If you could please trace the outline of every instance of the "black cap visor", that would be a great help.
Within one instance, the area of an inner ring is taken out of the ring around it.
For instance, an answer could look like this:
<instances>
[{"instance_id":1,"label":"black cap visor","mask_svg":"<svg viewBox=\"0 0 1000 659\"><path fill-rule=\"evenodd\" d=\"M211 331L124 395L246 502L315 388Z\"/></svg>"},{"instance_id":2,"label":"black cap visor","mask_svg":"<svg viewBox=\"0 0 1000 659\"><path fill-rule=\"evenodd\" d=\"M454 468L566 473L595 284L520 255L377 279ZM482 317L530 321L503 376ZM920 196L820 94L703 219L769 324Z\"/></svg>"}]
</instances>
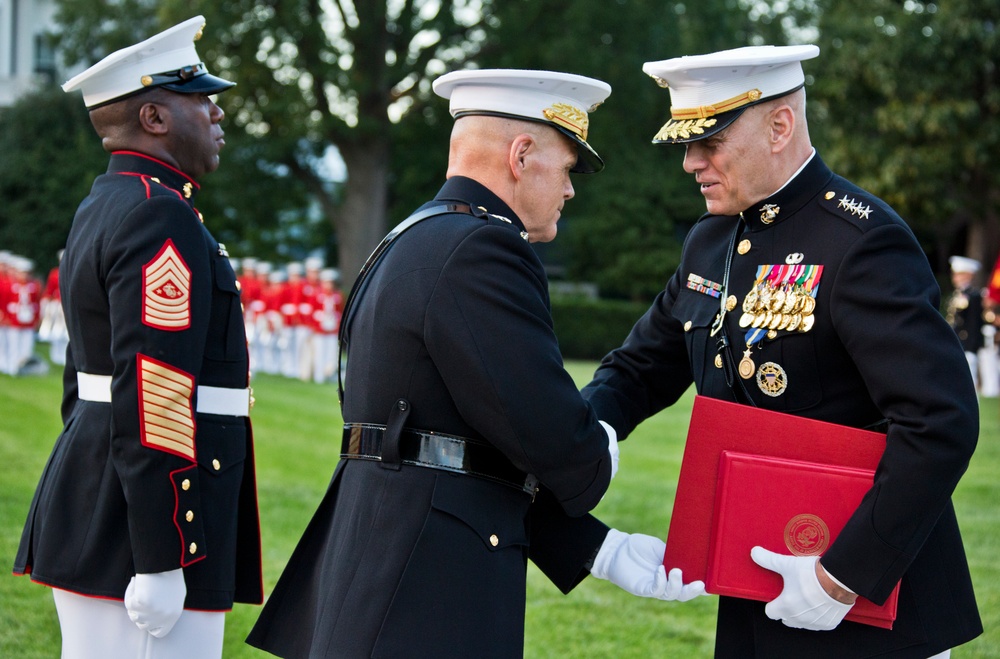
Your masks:
<instances>
[{"instance_id":1,"label":"black cap visor","mask_svg":"<svg viewBox=\"0 0 1000 659\"><path fill-rule=\"evenodd\" d=\"M231 88L237 84L208 73L202 65L201 70L188 77L184 78L179 75L163 74L154 77L153 86L159 86L174 92L191 94L196 93L215 94ZM158 81L164 77L169 78L162 82Z\"/></svg>"}]
</instances>

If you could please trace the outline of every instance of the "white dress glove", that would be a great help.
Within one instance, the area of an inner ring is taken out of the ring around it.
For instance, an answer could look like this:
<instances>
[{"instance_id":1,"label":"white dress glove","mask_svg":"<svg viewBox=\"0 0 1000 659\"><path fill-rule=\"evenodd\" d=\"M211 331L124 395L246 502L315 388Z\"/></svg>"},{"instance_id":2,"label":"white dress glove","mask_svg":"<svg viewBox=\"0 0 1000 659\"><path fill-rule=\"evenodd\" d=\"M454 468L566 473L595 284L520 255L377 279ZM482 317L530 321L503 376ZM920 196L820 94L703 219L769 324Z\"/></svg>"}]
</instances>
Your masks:
<instances>
[{"instance_id":1,"label":"white dress glove","mask_svg":"<svg viewBox=\"0 0 1000 659\"><path fill-rule=\"evenodd\" d=\"M167 572L143 574L136 574L130 581L123 600L129 616L139 629L147 632L158 639L166 636L172 629L182 613L186 594L186 586L182 569L178 568Z\"/></svg>"},{"instance_id":2,"label":"white dress glove","mask_svg":"<svg viewBox=\"0 0 1000 659\"><path fill-rule=\"evenodd\" d=\"M633 595L667 600L686 601L706 593L703 581L695 581L685 585L680 568L673 568L668 578L662 562L666 543L656 537L640 534L627 534L611 528L596 557L590 572L596 578L607 580Z\"/></svg>"},{"instance_id":3,"label":"white dress glove","mask_svg":"<svg viewBox=\"0 0 1000 659\"><path fill-rule=\"evenodd\" d=\"M598 421L604 428L608 437L609 443L609 452L611 460L611 478L613 479L618 470L619 462L619 450L617 438L617 434L613 427L603 421Z\"/></svg>"},{"instance_id":4,"label":"white dress glove","mask_svg":"<svg viewBox=\"0 0 1000 659\"><path fill-rule=\"evenodd\" d=\"M775 553L756 545L751 551L751 557L758 565L781 575L784 583L781 594L765 606L765 615L774 620L780 620L788 627L817 631L834 630L854 605L841 603L829 595L821 585L815 571L818 557L792 556Z\"/></svg>"}]
</instances>

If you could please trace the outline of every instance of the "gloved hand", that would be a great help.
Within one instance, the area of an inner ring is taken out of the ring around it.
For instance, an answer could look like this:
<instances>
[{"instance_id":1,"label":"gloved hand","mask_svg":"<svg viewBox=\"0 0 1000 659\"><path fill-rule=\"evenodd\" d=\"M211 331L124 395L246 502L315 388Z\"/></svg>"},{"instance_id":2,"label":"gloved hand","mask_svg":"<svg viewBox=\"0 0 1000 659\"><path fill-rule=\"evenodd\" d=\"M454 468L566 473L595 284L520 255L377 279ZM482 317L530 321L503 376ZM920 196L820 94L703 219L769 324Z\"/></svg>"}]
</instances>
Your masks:
<instances>
[{"instance_id":1,"label":"gloved hand","mask_svg":"<svg viewBox=\"0 0 1000 659\"><path fill-rule=\"evenodd\" d=\"M617 438L617 434L613 427L603 421L598 421L604 428L608 436L609 444L609 452L611 460L611 478L613 479L618 470L619 462L619 450Z\"/></svg>"},{"instance_id":2,"label":"gloved hand","mask_svg":"<svg viewBox=\"0 0 1000 659\"><path fill-rule=\"evenodd\" d=\"M140 630L146 631L154 637L161 638L169 633L181 615L186 595L186 586L182 569L177 569L160 573L136 574L130 581L125 593L124 601L129 617Z\"/></svg>"},{"instance_id":3,"label":"gloved hand","mask_svg":"<svg viewBox=\"0 0 1000 659\"><path fill-rule=\"evenodd\" d=\"M765 615L774 620L780 620L789 627L817 631L826 631L834 629L841 622L853 605L843 603L830 596L820 583L816 573L818 557L791 556L775 553L756 545L751 551L751 557L759 566L781 574L784 584L781 594L765 606Z\"/></svg>"},{"instance_id":4,"label":"gloved hand","mask_svg":"<svg viewBox=\"0 0 1000 659\"><path fill-rule=\"evenodd\" d=\"M633 595L667 600L686 601L706 593L703 581L695 581L685 585L680 568L673 568L668 577L662 563L665 546L664 542L655 537L641 534L627 534L611 528L596 557L590 572L594 577L607 580Z\"/></svg>"}]
</instances>

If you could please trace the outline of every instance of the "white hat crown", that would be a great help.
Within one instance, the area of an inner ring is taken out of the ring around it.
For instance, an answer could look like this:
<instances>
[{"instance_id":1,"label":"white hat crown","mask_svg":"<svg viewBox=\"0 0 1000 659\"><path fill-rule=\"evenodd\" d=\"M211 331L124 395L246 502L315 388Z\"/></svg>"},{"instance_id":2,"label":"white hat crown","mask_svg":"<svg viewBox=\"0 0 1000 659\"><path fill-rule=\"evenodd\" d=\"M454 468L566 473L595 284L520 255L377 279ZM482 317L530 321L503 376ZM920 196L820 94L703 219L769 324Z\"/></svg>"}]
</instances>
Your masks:
<instances>
[{"instance_id":1,"label":"white hat crown","mask_svg":"<svg viewBox=\"0 0 1000 659\"><path fill-rule=\"evenodd\" d=\"M492 114L520 118L552 125L578 144L582 163L578 163L579 171L598 171L604 164L587 142L589 131L589 115L611 94L611 87L605 82L576 74L548 71L516 69L456 70L435 80L433 86L435 93L450 101L449 112L455 118L469 114Z\"/></svg>"},{"instance_id":2,"label":"white hat crown","mask_svg":"<svg viewBox=\"0 0 1000 659\"><path fill-rule=\"evenodd\" d=\"M154 78L160 74L190 69L192 74L205 75L205 70L193 43L201 37L205 22L205 17L198 15L171 27L141 42L114 52L63 84L62 88L65 92L82 91L85 105L91 109L150 87L165 83ZM234 83L214 78L219 84L214 85L220 90Z\"/></svg>"},{"instance_id":3,"label":"white hat crown","mask_svg":"<svg viewBox=\"0 0 1000 659\"><path fill-rule=\"evenodd\" d=\"M792 46L751 46L701 55L687 56L645 63L642 70L661 86L669 89L671 104L671 118L653 141L680 142L706 137L729 124L719 116L745 109L751 105L784 95L801 87L806 82L801 62L818 56L819 48L813 44Z\"/></svg>"}]
</instances>

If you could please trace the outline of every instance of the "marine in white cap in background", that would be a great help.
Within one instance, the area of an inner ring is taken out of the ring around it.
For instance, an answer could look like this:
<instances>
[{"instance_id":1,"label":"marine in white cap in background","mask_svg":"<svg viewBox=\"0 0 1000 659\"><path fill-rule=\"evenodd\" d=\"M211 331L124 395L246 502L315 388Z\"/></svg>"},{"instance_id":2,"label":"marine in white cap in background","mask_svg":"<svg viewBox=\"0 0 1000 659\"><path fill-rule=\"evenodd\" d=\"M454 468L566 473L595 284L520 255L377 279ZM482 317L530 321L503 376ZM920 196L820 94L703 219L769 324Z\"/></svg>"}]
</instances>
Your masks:
<instances>
[{"instance_id":1,"label":"marine in white cap in background","mask_svg":"<svg viewBox=\"0 0 1000 659\"><path fill-rule=\"evenodd\" d=\"M322 268L319 272L313 302L313 312L310 319L310 324L312 331L312 378L315 383L336 382L339 375L339 346L338 333L344 302L344 296L339 286L339 271L333 268Z\"/></svg>"},{"instance_id":2,"label":"marine in white cap in background","mask_svg":"<svg viewBox=\"0 0 1000 659\"><path fill-rule=\"evenodd\" d=\"M670 93L670 117L655 135L654 143L684 146L683 167L699 187L708 209L688 234L678 269L620 347L606 356L584 393L599 415L624 438L642 421L677 401L692 384L705 396L859 428L887 428L887 446L871 489L822 557L782 555L754 547L752 560L783 577L783 592L771 603L720 597L715 657L930 657L974 638L983 631L951 496L975 449L978 435L978 401L959 341L940 313L940 288L911 229L884 201L830 171L810 142L802 62L820 54L817 46L751 47L645 63L643 70ZM843 619L859 595L881 604L902 579L897 617L892 631ZM809 437L788 436L786 442L809 442Z\"/></svg>"},{"instance_id":3,"label":"marine in white cap in background","mask_svg":"<svg viewBox=\"0 0 1000 659\"><path fill-rule=\"evenodd\" d=\"M49 344L49 359L54 365L64 366L69 337L66 329L65 318L61 303L58 279L59 268L57 263L48 273L42 293L41 304L41 320L38 330L38 340ZM65 250L60 249L57 253L57 258L60 263Z\"/></svg>"},{"instance_id":4,"label":"marine in white cap in background","mask_svg":"<svg viewBox=\"0 0 1000 659\"><path fill-rule=\"evenodd\" d=\"M949 263L953 289L947 299L945 306L945 317L957 335L965 353L974 382L978 389L980 384L979 371L979 352L984 346L984 311L982 287L973 286L973 282L981 267L980 261L964 256L950 256Z\"/></svg>"},{"instance_id":5,"label":"marine in white cap in background","mask_svg":"<svg viewBox=\"0 0 1000 659\"><path fill-rule=\"evenodd\" d=\"M10 292L12 274L11 269L11 261L17 257L8 250L0 250L0 373L11 375L14 372L8 358L8 346L10 342L11 320L7 311L7 304Z\"/></svg>"},{"instance_id":6,"label":"marine in white cap in background","mask_svg":"<svg viewBox=\"0 0 1000 659\"><path fill-rule=\"evenodd\" d=\"M41 283L33 276L34 262L24 256L11 256L8 260L8 279L3 291L0 295L4 308L6 331L6 356L1 360L6 366L6 373L16 376L34 355L36 332L41 319L40 308L42 289Z\"/></svg>"},{"instance_id":7,"label":"marine in white cap in background","mask_svg":"<svg viewBox=\"0 0 1000 659\"><path fill-rule=\"evenodd\" d=\"M667 575L662 566L663 542L653 537L615 531L588 515L607 489L617 461L617 445L564 369L550 314L545 270L528 242L553 240L565 205L575 193L569 173L599 171L604 163L588 142L591 112L611 93L602 81L567 73L519 70L471 70L452 72L434 81L433 90L449 100L454 122L445 184L434 197L389 234L364 267L346 304L339 335L347 359L343 390L343 452L327 492L247 641L281 657L453 657L520 656L523 651L526 563L529 558L565 593L592 572L634 593L664 599L687 599L703 592L703 583L684 585L679 570Z\"/></svg>"},{"instance_id":8,"label":"marine in white cap in background","mask_svg":"<svg viewBox=\"0 0 1000 659\"><path fill-rule=\"evenodd\" d=\"M205 22L199 15L107 57L63 85L66 91L81 91L93 125L110 157L107 173L98 176L74 218L60 267L60 285L69 338L62 409L64 425L31 503L13 571L52 587L62 633L62 657L176 657L185 659L221 657L225 614L237 602L261 603L263 596L252 438L250 433L247 347L237 283L226 248L214 239L195 205L202 177L216 169L223 144L222 111L211 96L235 84L209 74L194 48Z\"/></svg>"}]
</instances>

